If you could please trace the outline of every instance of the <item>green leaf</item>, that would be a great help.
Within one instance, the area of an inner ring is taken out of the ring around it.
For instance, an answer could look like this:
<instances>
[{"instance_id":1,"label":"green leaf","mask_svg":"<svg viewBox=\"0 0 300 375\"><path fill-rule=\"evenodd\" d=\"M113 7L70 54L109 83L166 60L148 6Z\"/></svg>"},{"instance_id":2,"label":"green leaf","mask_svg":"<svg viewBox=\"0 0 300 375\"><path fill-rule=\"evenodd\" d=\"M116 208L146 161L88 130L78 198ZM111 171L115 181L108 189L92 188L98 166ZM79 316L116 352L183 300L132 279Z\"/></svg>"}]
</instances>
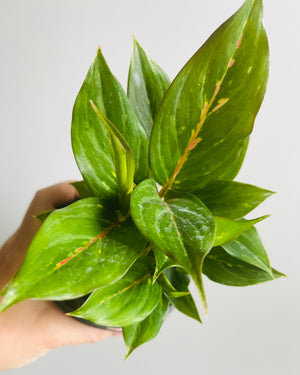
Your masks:
<instances>
[{"instance_id":1,"label":"green leaf","mask_svg":"<svg viewBox=\"0 0 300 375\"><path fill-rule=\"evenodd\" d=\"M62 209L55 210L44 223L30 245L23 264L21 268L10 283L7 293L0 306L0 311L19 301L30 298L53 300L66 300L82 296L97 288L111 284L121 278L141 254L146 242L134 225L130 218L124 221L118 220L110 206L105 206L99 198L87 198L76 202Z\"/></svg>"},{"instance_id":2,"label":"green leaf","mask_svg":"<svg viewBox=\"0 0 300 375\"><path fill-rule=\"evenodd\" d=\"M183 267L192 277L196 284L202 297L205 307L206 303L202 280L201 271L204 258L211 248L213 244L215 235L215 223L213 217L206 207L199 199L188 193L172 197L172 199L164 200L159 197L154 180L149 179L144 181L135 188L131 197L131 212L133 220L146 239L151 243L154 248L156 247L179 265Z\"/></svg>"},{"instance_id":3,"label":"green leaf","mask_svg":"<svg viewBox=\"0 0 300 375\"><path fill-rule=\"evenodd\" d=\"M95 105L91 100L91 104L93 109L97 115L102 125L104 125L109 132L111 137L110 138L114 154L115 162L116 173L118 185L119 202L122 214L125 216L128 214L129 208L129 196L133 189L135 165L134 157L132 152L128 144L124 138L118 130L101 112Z\"/></svg>"},{"instance_id":4,"label":"green leaf","mask_svg":"<svg viewBox=\"0 0 300 375\"><path fill-rule=\"evenodd\" d=\"M267 190L251 185L233 181L225 181L219 180L207 185L203 190L192 193L205 203L214 216L219 216L231 219L237 219L241 218L250 212L267 198L273 194L275 194L271 191Z\"/></svg>"},{"instance_id":5,"label":"green leaf","mask_svg":"<svg viewBox=\"0 0 300 375\"><path fill-rule=\"evenodd\" d=\"M184 296L175 298L167 294L166 296L175 308L182 313L202 323L201 319L198 312L195 302L191 294ZM172 285L176 290L187 291L189 292L188 286L189 284L189 278L181 269L177 268L171 268L165 271L167 277Z\"/></svg>"},{"instance_id":6,"label":"green leaf","mask_svg":"<svg viewBox=\"0 0 300 375\"><path fill-rule=\"evenodd\" d=\"M265 271L269 273L272 278L272 272L268 256L260 238L256 229L252 227L239 236L237 240L228 244L222 245L223 249L229 254L239 259Z\"/></svg>"},{"instance_id":7,"label":"green leaf","mask_svg":"<svg viewBox=\"0 0 300 375\"><path fill-rule=\"evenodd\" d=\"M166 297L162 296L161 300L154 310L143 320L137 323L129 325L130 326L123 327L123 335L126 346L125 359L139 346L155 338L159 331L167 315L169 302Z\"/></svg>"},{"instance_id":8,"label":"green leaf","mask_svg":"<svg viewBox=\"0 0 300 375\"><path fill-rule=\"evenodd\" d=\"M71 185L75 187L81 199L86 198L92 197L94 196L91 192L86 182L84 181L75 181L77 182L72 182Z\"/></svg>"},{"instance_id":9,"label":"green leaf","mask_svg":"<svg viewBox=\"0 0 300 375\"><path fill-rule=\"evenodd\" d=\"M178 266L178 264L171 259L166 255L156 248L154 248L153 251L155 257L156 263L156 267L154 276L154 280L156 280L163 271L171 267Z\"/></svg>"},{"instance_id":10,"label":"green leaf","mask_svg":"<svg viewBox=\"0 0 300 375\"><path fill-rule=\"evenodd\" d=\"M242 233L246 231L254 225L270 216L267 215L266 216L260 217L256 219L248 220L242 220L236 221L225 218L218 217L214 217L217 227L216 235L214 243L214 247L227 244L233 241L239 237Z\"/></svg>"},{"instance_id":11,"label":"green leaf","mask_svg":"<svg viewBox=\"0 0 300 375\"><path fill-rule=\"evenodd\" d=\"M148 135L150 138L150 136L155 115L162 99L170 84L170 80L166 74L156 63L152 61L150 57L142 48L134 38L133 49L130 66L128 80L128 85L127 90L129 99L136 114Z\"/></svg>"},{"instance_id":12,"label":"green leaf","mask_svg":"<svg viewBox=\"0 0 300 375\"><path fill-rule=\"evenodd\" d=\"M285 276L285 275L272 268L272 276L267 272L259 268L258 268L229 255L225 250L220 247L217 247L212 249L210 253L206 256L203 267L203 273L213 281L222 284L232 286L246 286L253 285L273 280Z\"/></svg>"},{"instance_id":13,"label":"green leaf","mask_svg":"<svg viewBox=\"0 0 300 375\"><path fill-rule=\"evenodd\" d=\"M68 314L69 315L89 320L99 325L110 326L126 326L141 321L152 312L159 302L162 295L162 289L158 283L153 283L152 277L154 269L154 262L152 257L147 257L138 260L120 280L113 284L99 289L93 292L85 303L77 310Z\"/></svg>"},{"instance_id":14,"label":"green leaf","mask_svg":"<svg viewBox=\"0 0 300 375\"><path fill-rule=\"evenodd\" d=\"M142 126L139 122L122 87L116 78L112 74L99 48L96 56L91 66L74 104L72 122L72 145L75 158L82 175L92 193L105 198L117 197L117 185L114 155L111 145L110 136L108 131L101 123L90 104L90 99L97 107L116 127L128 143L134 155L136 167L135 172L135 182L137 183L147 177L149 173L148 162L148 138Z\"/></svg>"},{"instance_id":15,"label":"green leaf","mask_svg":"<svg viewBox=\"0 0 300 375\"><path fill-rule=\"evenodd\" d=\"M163 292L167 295L165 296L176 298L186 296L190 294L191 293L187 290L176 290L175 288L164 274L162 273L159 278L158 281L161 286L162 286L163 290Z\"/></svg>"},{"instance_id":16,"label":"green leaf","mask_svg":"<svg viewBox=\"0 0 300 375\"><path fill-rule=\"evenodd\" d=\"M184 191L197 191L217 179L238 159L245 142L252 130L254 121L263 99L265 93L268 74L268 42L262 22L262 0L247 0L241 8L214 33L186 64L172 83L164 97L155 119L150 145L150 159L154 178L163 188L160 196L164 196L169 189Z\"/></svg>"},{"instance_id":17,"label":"green leaf","mask_svg":"<svg viewBox=\"0 0 300 375\"><path fill-rule=\"evenodd\" d=\"M41 213L34 216L36 218L42 223L43 223L52 212L56 210L54 209L51 209L47 210Z\"/></svg>"},{"instance_id":18,"label":"green leaf","mask_svg":"<svg viewBox=\"0 0 300 375\"><path fill-rule=\"evenodd\" d=\"M219 176L219 179L224 180L234 180L235 178L238 174L241 168L245 158L249 143L250 137L248 137L244 143L244 144L241 149L240 153L238 157L230 166L224 173Z\"/></svg>"}]
</instances>

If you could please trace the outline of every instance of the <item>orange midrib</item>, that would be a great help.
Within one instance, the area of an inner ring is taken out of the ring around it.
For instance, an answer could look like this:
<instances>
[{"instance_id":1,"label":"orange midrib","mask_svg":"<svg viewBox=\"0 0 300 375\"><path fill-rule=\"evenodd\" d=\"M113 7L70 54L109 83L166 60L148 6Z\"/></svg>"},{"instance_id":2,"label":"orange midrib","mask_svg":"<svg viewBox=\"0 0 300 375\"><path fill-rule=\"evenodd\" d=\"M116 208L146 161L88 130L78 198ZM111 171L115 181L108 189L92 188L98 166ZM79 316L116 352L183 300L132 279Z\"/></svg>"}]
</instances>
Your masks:
<instances>
[{"instance_id":1,"label":"orange midrib","mask_svg":"<svg viewBox=\"0 0 300 375\"><path fill-rule=\"evenodd\" d=\"M117 221L104 230L104 231L95 237L88 243L86 245L75 250L75 254L72 255L57 263L55 269L57 269L64 265L69 261L79 254L82 251L89 247L95 242L99 239L103 239L108 234L110 230L120 224L120 221Z\"/></svg>"},{"instance_id":2,"label":"orange midrib","mask_svg":"<svg viewBox=\"0 0 300 375\"><path fill-rule=\"evenodd\" d=\"M177 165L173 173L169 179L162 188L159 193L160 197L164 197L169 189L170 189L173 183L180 171L183 165L187 159L189 152L196 147L201 140L202 139L197 137L207 117L208 113L216 98L216 97L220 90L222 84L227 74L229 68L233 66L234 62L235 62L233 58L236 52L230 57L229 62L225 71L220 81L217 83L215 91L209 103L205 102L200 116L200 120L196 127L196 130L192 129L192 134L187 146L185 149L183 154L179 160ZM247 22L243 26L243 30L239 37L236 47L236 51L239 48L242 42L243 32Z\"/></svg>"}]
</instances>

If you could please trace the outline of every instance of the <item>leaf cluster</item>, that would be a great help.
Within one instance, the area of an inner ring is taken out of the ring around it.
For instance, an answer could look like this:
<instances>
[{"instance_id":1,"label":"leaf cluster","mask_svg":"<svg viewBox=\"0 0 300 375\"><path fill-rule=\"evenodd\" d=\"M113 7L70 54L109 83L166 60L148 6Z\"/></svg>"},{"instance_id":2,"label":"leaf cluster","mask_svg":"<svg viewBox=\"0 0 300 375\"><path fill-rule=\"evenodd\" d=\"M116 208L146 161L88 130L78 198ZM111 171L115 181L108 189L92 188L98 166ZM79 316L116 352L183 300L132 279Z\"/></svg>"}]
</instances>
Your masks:
<instances>
[{"instance_id":1,"label":"leaf cluster","mask_svg":"<svg viewBox=\"0 0 300 375\"><path fill-rule=\"evenodd\" d=\"M200 316L189 288L190 278L196 284L206 311L206 300L202 277L203 273L217 283L234 286L246 286L264 282L284 276L271 267L267 254L254 225L267 217L244 219L246 215L273 193L269 190L234 181L244 159L254 121L265 94L268 74L268 42L262 22L262 0L246 0L244 4L231 18L221 25L185 65L172 83L165 73L134 40L126 93L110 70L99 48L74 104L72 123L72 147L83 181L73 183L82 198L66 207L38 215L43 225L31 244L22 267L6 288L1 310L27 298L61 301L69 300L82 301L68 314L101 325L123 328L127 356L138 346L154 338L160 329L170 306L201 322Z\"/></svg>"}]
</instances>

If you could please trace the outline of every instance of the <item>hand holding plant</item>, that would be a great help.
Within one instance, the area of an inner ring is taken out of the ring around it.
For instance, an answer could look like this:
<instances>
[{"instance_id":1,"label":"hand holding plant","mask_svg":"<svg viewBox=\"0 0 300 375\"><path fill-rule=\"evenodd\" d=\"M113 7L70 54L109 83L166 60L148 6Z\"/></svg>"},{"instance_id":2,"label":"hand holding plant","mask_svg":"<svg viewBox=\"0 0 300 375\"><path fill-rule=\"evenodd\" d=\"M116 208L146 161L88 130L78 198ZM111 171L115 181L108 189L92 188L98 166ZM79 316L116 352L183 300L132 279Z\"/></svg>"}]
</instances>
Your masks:
<instances>
[{"instance_id":1,"label":"hand holding plant","mask_svg":"<svg viewBox=\"0 0 300 375\"><path fill-rule=\"evenodd\" d=\"M265 93L268 74L268 42L262 22L262 0L246 0L243 6L215 32L185 65L171 84L167 76L135 40L128 81L128 96L112 74L99 48L74 104L72 124L72 145L75 158L84 180L75 184L81 199L67 207L42 214L39 219L46 220L32 242L21 269L4 290L5 296L0 306L1 310L25 299L65 300L88 296L84 304L68 315L85 319L100 325L123 327L127 356L137 347L156 336L165 318L170 304L186 315L201 321L196 305L188 289L190 278L194 280L206 310L206 300L202 277L203 273L215 282L235 286L251 285L279 278L283 275L272 268L265 250L254 225L265 218L245 219L246 215L273 193L258 187L233 181L243 162L255 118L261 105Z\"/></svg>"}]
</instances>

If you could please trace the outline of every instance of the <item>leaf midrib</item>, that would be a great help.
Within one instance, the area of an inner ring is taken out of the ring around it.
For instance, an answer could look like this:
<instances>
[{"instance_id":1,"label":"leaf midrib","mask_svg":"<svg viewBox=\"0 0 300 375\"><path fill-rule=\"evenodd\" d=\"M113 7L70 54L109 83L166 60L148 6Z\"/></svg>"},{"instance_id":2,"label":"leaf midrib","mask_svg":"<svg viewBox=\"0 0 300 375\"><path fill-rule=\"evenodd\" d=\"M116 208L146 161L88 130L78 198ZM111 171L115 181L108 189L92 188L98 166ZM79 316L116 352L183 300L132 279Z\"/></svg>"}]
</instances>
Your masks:
<instances>
[{"instance_id":1,"label":"leaf midrib","mask_svg":"<svg viewBox=\"0 0 300 375\"><path fill-rule=\"evenodd\" d=\"M188 143L171 176L162 188L159 193L160 197L164 197L168 191L172 186L173 183L180 172L183 166L187 159L189 154L197 145L201 141L201 137L197 138L207 118L212 112L209 112L218 94L227 75L228 71L232 66L231 62L234 61L234 57L241 44L244 30L246 26L249 15L251 12L252 6L242 27L241 33L239 34L238 43L236 47L234 52L229 59L224 73L220 80L217 83L216 88L212 97L209 102L206 101L201 112L200 119L199 123L196 126L196 130L192 129L192 134Z\"/></svg>"}]
</instances>

